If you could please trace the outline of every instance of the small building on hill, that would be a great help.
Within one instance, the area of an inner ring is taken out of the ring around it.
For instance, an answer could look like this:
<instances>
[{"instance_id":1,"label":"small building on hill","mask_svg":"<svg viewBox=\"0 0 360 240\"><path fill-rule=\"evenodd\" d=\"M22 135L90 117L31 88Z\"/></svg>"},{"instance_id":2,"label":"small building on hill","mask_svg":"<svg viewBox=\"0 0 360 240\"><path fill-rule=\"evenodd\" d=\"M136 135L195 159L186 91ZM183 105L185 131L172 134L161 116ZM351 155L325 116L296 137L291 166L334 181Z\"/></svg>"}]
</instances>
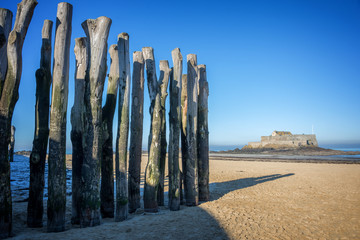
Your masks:
<instances>
[{"instance_id":1,"label":"small building on hill","mask_svg":"<svg viewBox=\"0 0 360 240\"><path fill-rule=\"evenodd\" d=\"M309 147L318 147L318 143L316 139L316 135L314 134L291 134L291 132L285 131L275 131L270 135L272 136L261 136L261 141L259 142L249 142L247 146L244 147L247 148L288 148Z\"/></svg>"},{"instance_id":2,"label":"small building on hill","mask_svg":"<svg viewBox=\"0 0 360 240\"><path fill-rule=\"evenodd\" d=\"M275 131L277 130L273 131L272 136L291 136L292 135L291 132L287 131Z\"/></svg>"}]
</instances>

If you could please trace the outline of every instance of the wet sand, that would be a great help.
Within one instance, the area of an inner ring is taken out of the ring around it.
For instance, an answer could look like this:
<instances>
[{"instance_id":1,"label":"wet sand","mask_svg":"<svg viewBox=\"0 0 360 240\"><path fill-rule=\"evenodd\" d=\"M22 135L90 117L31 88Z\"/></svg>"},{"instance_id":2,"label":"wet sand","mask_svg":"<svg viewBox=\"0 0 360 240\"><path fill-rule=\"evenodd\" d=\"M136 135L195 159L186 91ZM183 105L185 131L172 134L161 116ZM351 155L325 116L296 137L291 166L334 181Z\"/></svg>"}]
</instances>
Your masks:
<instances>
[{"instance_id":1,"label":"wet sand","mask_svg":"<svg viewBox=\"0 0 360 240\"><path fill-rule=\"evenodd\" d=\"M329 156L321 155L293 155L271 154L254 154L232 153L210 153L210 157L214 160L218 160L241 161L262 161L283 162L287 162L310 163L324 163L345 164L360 164L360 160L359 155L333 155Z\"/></svg>"},{"instance_id":2,"label":"wet sand","mask_svg":"<svg viewBox=\"0 0 360 240\"><path fill-rule=\"evenodd\" d=\"M156 214L143 214L141 210L136 214L131 214L129 220L117 224L111 219L103 219L102 225L96 227L81 229L70 225L71 209L71 197L67 197L67 231L59 233L46 233L46 228L38 229L26 228L26 209L27 203L14 203L13 211L15 239L187 239L360 239L360 164L297 163L290 160L286 162L274 162L259 159L230 161L218 156L210 160L210 180L211 200L201 204L197 207L188 207L182 206L179 212L171 212L165 207L161 207L161 211ZM147 156L143 156L143 170L147 161Z\"/></svg>"}]
</instances>

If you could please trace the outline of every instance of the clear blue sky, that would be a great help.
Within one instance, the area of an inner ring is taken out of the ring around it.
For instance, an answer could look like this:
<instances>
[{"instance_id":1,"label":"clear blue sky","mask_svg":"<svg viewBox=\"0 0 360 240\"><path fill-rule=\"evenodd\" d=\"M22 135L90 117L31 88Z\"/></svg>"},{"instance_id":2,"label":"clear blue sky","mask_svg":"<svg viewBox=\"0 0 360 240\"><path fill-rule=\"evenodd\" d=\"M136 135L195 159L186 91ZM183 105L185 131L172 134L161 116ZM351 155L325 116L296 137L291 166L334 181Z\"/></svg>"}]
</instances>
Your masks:
<instances>
[{"instance_id":1,"label":"clear blue sky","mask_svg":"<svg viewBox=\"0 0 360 240\"><path fill-rule=\"evenodd\" d=\"M85 36L80 24L85 20L102 16L109 17L113 20L108 42L109 45L116 43L117 35L123 31L130 34L130 52L137 51L146 45L154 48L157 67L160 60L169 60L172 67L171 50L179 46L185 60L188 53L195 53L198 57L198 64L206 64L210 89L209 110L210 145L240 145L259 140L261 135L270 135L273 130L286 130L296 133L311 133L313 126L320 144L337 143L360 143L360 1L352 0L287 0L261 1L257 0L235 1L144 1L92 0L88 1L70 0L74 8L70 68L68 117L73 104L75 63L73 51L75 38ZM25 42L23 52L23 72L20 87L20 97L15 109L13 122L17 129L16 136L16 149L31 149L34 129L35 81L35 71L39 67L42 23L46 18L55 21L58 0L39 0ZM146 88L144 111L144 146L149 132L149 99ZM16 13L16 3L21 0L1 1L0 7L7 8ZM71 126L68 120L67 146L71 147L70 134ZM115 116L114 127L118 123Z\"/></svg>"}]
</instances>

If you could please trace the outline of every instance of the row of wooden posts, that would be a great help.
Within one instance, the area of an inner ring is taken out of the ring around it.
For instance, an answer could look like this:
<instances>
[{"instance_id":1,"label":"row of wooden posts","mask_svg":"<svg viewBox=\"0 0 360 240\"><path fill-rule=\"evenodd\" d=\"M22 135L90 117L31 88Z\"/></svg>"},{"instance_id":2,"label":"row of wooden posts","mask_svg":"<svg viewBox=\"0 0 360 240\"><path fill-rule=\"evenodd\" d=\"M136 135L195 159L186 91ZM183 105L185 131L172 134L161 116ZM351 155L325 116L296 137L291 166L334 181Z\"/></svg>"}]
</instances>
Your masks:
<instances>
[{"instance_id":1,"label":"row of wooden posts","mask_svg":"<svg viewBox=\"0 0 360 240\"><path fill-rule=\"evenodd\" d=\"M173 68L169 67L168 61L160 61L160 77L157 79L154 52L150 46L133 53L133 64L132 81L130 71L129 36L125 33L118 34L118 43L109 47L111 61L105 105L102 108L102 95L106 76L107 42L112 19L105 17L86 20L82 24L86 37L75 39L75 54L76 60L74 105L71 110L72 171L72 224L79 224L83 227L99 225L102 217L115 217L115 222L127 219L129 213L135 212L140 206L140 182L142 143L144 86L144 68L145 66L150 100L151 127L148 142L148 162L145 173L144 194L144 212L158 212L158 206L164 205L165 162L167 153L165 104L169 85L170 96L168 162L169 186L169 209L175 211L180 209L183 182L185 204L189 206L196 206L199 201L209 200L209 189L208 94L205 65L197 65L196 54L187 54L187 74L183 74L183 60L179 47L172 51ZM47 230L51 232L65 231L66 187L66 159L65 155L66 143L66 121L68 94L69 64L72 14L72 5L61 2L58 6L53 59L53 68L51 74L51 60L52 50L51 43L52 21L45 19L42 31L42 41L40 67L36 72L35 132L32 152L30 156L30 179L27 223L28 227L42 227L43 216L44 171L48 143L48 177ZM8 157L8 148L12 115L18 96L18 90L21 74L21 54L23 42L36 5L36 0L23 0L18 6L14 29L10 33L12 14L8 9L0 9L1 86L0 117L0 162L1 166L0 187L0 238L10 236L12 225L12 207L10 185L10 169ZM115 157L116 197L114 193L114 182L112 129L117 97L118 99L118 122ZM179 161L180 135L181 140L182 170L181 174ZM130 101L130 82L132 82L131 105L131 120L129 115ZM50 93L52 84L51 110L49 115ZM128 149L128 139L130 122L130 143Z\"/></svg>"}]
</instances>

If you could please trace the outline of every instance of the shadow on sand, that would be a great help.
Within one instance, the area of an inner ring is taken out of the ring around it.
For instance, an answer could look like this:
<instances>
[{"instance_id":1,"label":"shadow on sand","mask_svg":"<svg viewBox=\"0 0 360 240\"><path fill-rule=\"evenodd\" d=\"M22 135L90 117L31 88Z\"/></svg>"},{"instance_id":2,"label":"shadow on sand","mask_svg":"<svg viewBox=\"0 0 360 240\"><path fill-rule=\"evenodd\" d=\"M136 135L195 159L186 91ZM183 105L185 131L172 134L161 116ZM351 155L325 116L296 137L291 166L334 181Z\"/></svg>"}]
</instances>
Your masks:
<instances>
[{"instance_id":1,"label":"shadow on sand","mask_svg":"<svg viewBox=\"0 0 360 240\"><path fill-rule=\"evenodd\" d=\"M210 200L216 200L220 198L226 194L233 191L242 189L254 186L262 183L279 179L285 177L293 176L294 174L295 173L291 173L287 174L276 174L264 176L253 178L244 178L225 182L215 183L211 183L210 186Z\"/></svg>"}]
</instances>

